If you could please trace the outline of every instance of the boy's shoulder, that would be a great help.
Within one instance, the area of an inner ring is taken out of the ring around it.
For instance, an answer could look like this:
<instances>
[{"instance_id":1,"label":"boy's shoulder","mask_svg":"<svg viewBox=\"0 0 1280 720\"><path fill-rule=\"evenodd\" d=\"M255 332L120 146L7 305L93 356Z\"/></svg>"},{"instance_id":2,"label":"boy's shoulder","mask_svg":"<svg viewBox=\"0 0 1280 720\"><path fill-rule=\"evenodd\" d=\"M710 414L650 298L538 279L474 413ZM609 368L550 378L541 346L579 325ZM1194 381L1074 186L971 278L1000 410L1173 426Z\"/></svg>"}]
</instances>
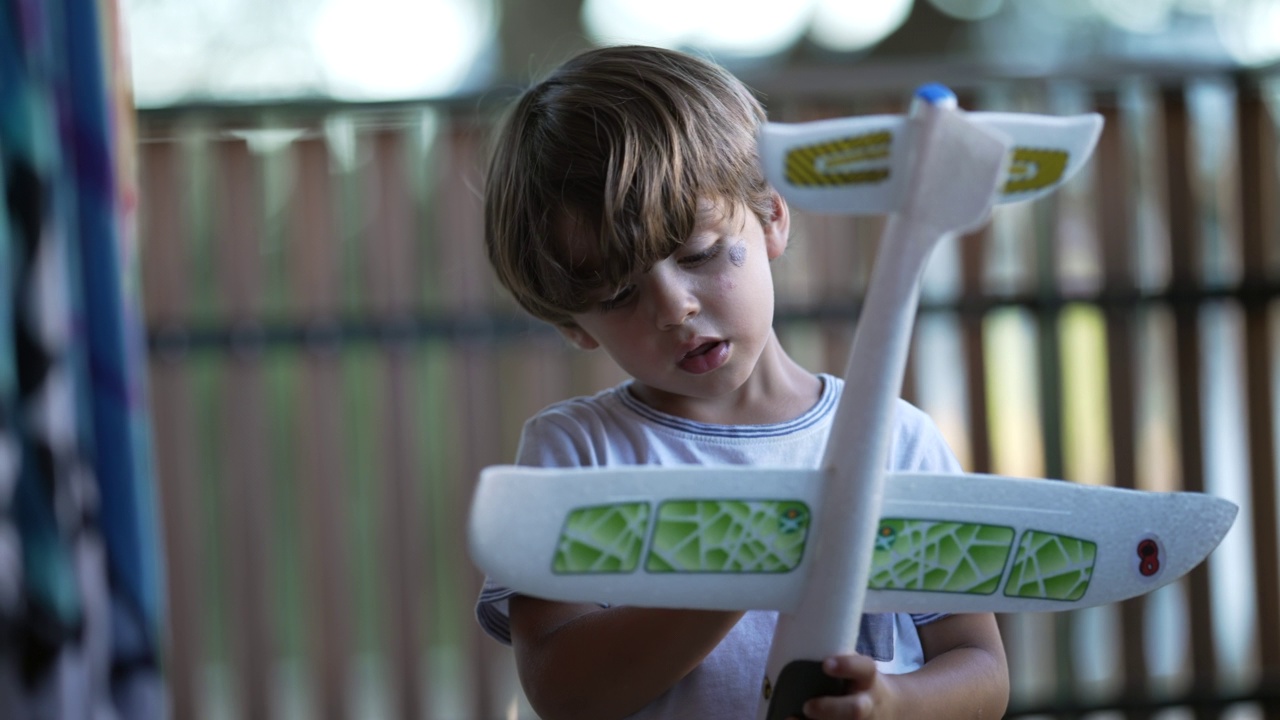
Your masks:
<instances>
[{"instance_id":1,"label":"boy's shoulder","mask_svg":"<svg viewBox=\"0 0 1280 720\"><path fill-rule=\"evenodd\" d=\"M891 452L891 464L896 471L960 472L960 465L941 430L930 415L918 407L903 399L898 399L893 444Z\"/></svg>"},{"instance_id":2,"label":"boy's shoulder","mask_svg":"<svg viewBox=\"0 0 1280 720\"><path fill-rule=\"evenodd\" d=\"M593 394L572 397L557 401L541 409L524 422L522 438L526 443L530 441L567 440L576 443L581 443L592 437L613 435L622 426L627 424L628 419L623 407L627 382L598 391Z\"/></svg>"},{"instance_id":3,"label":"boy's shoulder","mask_svg":"<svg viewBox=\"0 0 1280 720\"><path fill-rule=\"evenodd\" d=\"M623 401L622 397L628 383L624 383L600 390L592 394L572 397L553 402L540 410L527 420L526 425L538 422L580 422L599 421L603 418L614 414Z\"/></svg>"}]
</instances>

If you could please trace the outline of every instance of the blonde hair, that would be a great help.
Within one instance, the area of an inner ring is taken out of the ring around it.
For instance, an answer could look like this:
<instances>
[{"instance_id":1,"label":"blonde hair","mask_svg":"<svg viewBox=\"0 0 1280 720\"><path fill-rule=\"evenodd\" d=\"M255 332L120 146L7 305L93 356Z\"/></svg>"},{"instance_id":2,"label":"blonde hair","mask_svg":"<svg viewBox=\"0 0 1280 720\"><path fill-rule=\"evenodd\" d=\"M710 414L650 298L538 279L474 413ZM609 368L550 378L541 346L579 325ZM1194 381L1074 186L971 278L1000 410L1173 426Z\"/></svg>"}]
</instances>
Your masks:
<instances>
[{"instance_id":1,"label":"blonde hair","mask_svg":"<svg viewBox=\"0 0 1280 720\"><path fill-rule=\"evenodd\" d=\"M730 207L745 206L763 222L774 212L770 191L758 165L756 134L765 117L762 106L741 82L717 65L687 54L651 47L623 46L592 49L571 59L519 97L502 123L488 169L485 193L485 237L489 259L499 279L524 309L545 322L572 326L571 314L585 311L595 291L616 289L636 270L644 270L673 253L694 231L700 203L726 200ZM572 220L590 232L592 263L573 257L564 231Z\"/></svg>"}]
</instances>

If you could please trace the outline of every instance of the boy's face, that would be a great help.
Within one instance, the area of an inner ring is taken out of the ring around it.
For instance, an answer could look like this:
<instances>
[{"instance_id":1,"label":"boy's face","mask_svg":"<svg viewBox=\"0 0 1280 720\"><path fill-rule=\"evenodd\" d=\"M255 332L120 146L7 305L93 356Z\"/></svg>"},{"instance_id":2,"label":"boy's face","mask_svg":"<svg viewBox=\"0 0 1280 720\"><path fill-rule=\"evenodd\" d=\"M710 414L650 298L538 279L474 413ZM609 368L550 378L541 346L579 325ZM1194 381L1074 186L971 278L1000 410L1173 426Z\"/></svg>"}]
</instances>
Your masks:
<instances>
[{"instance_id":1,"label":"boy's face","mask_svg":"<svg viewBox=\"0 0 1280 720\"><path fill-rule=\"evenodd\" d=\"M789 231L789 216L785 201L775 194L773 215L765 224L744 206L707 203L694 232L675 253L642 272L637 272L617 294L594 298L591 309L572 316L577 326L561 327L561 333L582 349L602 348L637 382L633 388L642 400L659 409L683 415L689 401L719 400L742 388L752 376L772 333L774 295L769 261L783 254ZM577 226L568 233L570 248L588 247Z\"/></svg>"}]
</instances>

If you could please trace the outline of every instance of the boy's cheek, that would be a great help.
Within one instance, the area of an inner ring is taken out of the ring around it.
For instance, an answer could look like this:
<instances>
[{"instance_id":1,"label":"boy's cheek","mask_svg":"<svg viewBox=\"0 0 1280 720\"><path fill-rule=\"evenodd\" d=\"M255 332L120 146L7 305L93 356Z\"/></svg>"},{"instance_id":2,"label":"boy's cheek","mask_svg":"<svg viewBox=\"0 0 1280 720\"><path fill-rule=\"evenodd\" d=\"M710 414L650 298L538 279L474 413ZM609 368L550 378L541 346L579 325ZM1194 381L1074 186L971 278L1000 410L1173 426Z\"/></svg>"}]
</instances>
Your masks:
<instances>
[{"instance_id":1,"label":"boy's cheek","mask_svg":"<svg viewBox=\"0 0 1280 720\"><path fill-rule=\"evenodd\" d=\"M593 350L599 347L599 342L589 333L577 325L563 325L556 328L566 340L580 349L585 350Z\"/></svg>"}]
</instances>

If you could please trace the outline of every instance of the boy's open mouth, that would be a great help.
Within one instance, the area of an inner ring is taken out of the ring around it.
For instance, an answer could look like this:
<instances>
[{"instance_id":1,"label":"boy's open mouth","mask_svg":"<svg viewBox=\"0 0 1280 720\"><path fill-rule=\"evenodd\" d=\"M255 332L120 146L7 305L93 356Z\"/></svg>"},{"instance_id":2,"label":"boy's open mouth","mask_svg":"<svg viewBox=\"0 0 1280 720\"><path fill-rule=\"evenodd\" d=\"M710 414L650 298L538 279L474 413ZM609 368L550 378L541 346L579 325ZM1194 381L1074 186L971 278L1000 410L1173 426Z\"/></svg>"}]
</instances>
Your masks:
<instances>
[{"instance_id":1,"label":"boy's open mouth","mask_svg":"<svg viewBox=\"0 0 1280 720\"><path fill-rule=\"evenodd\" d=\"M686 354L685 358L693 357L705 354L717 345L720 344L720 341L712 341L703 344Z\"/></svg>"},{"instance_id":2,"label":"boy's open mouth","mask_svg":"<svg viewBox=\"0 0 1280 720\"><path fill-rule=\"evenodd\" d=\"M711 371L724 364L728 357L729 343L721 339L704 343L690 351L679 361L678 365L682 370L695 374L700 374Z\"/></svg>"}]
</instances>

